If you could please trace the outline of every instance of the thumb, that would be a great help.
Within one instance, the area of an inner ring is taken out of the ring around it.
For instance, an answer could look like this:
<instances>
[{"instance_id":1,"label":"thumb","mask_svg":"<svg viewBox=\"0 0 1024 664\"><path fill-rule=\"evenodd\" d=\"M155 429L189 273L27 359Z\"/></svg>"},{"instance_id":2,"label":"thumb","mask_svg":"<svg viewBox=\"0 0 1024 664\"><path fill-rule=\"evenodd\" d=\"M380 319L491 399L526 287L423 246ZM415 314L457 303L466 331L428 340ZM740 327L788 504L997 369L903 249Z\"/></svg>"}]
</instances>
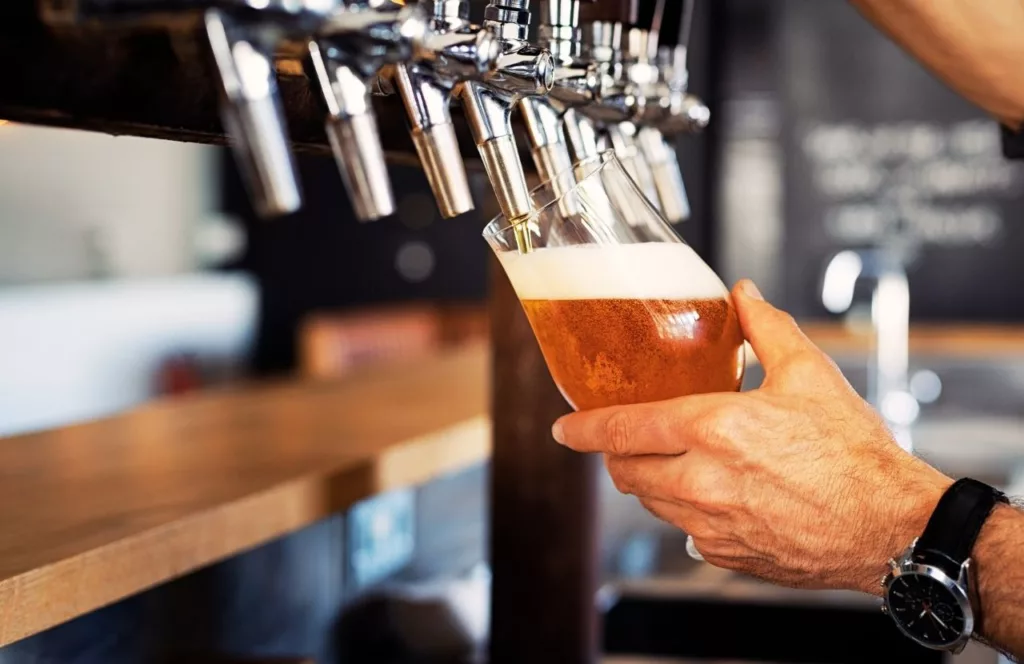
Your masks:
<instances>
[{"instance_id":1,"label":"thumb","mask_svg":"<svg viewBox=\"0 0 1024 664\"><path fill-rule=\"evenodd\" d=\"M792 316L766 302L754 283L749 280L742 280L734 289L732 295L742 329L754 352L768 376L787 362L800 356L809 354L813 357L822 357L822 353L801 331Z\"/></svg>"}]
</instances>

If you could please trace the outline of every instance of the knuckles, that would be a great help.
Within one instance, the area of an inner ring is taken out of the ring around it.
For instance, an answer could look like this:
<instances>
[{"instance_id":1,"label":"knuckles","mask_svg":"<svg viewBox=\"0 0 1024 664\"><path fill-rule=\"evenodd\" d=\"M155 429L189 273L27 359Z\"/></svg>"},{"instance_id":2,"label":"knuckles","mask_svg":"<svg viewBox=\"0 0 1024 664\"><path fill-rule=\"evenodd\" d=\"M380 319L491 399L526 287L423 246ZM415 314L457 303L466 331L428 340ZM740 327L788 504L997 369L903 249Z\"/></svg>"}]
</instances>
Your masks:
<instances>
[{"instance_id":1,"label":"knuckles","mask_svg":"<svg viewBox=\"0 0 1024 664\"><path fill-rule=\"evenodd\" d=\"M637 424L631 414L625 410L615 410L607 416L603 424L604 449L606 453L615 456L628 456L633 453L633 438Z\"/></svg>"}]
</instances>

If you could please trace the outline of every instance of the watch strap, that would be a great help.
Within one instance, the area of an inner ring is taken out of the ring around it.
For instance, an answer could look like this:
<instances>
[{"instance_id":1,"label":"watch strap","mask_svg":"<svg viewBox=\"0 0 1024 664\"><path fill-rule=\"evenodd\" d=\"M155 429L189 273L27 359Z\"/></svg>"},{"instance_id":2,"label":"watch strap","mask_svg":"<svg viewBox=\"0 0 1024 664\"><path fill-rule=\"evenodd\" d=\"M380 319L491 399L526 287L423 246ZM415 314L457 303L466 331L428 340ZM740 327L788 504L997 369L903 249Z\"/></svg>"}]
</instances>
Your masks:
<instances>
[{"instance_id":1,"label":"watch strap","mask_svg":"<svg viewBox=\"0 0 1024 664\"><path fill-rule=\"evenodd\" d=\"M938 554L958 568L969 558L983 525L997 504L1010 502L1003 493L984 483L969 478L956 481L943 495L931 516L924 532L916 543L914 558L925 558L930 554Z\"/></svg>"},{"instance_id":2,"label":"watch strap","mask_svg":"<svg viewBox=\"0 0 1024 664\"><path fill-rule=\"evenodd\" d=\"M1003 152L1005 157L1009 159L1024 159L1024 129L1014 131L1005 125L1001 125Z\"/></svg>"}]
</instances>

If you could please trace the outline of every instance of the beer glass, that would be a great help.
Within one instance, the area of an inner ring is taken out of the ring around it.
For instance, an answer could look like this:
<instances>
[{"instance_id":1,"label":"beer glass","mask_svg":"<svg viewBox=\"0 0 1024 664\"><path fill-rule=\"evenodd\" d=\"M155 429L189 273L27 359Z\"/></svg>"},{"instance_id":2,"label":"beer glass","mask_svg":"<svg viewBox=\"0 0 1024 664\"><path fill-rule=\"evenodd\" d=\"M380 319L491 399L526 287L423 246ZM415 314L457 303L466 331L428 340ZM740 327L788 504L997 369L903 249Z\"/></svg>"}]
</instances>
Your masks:
<instances>
[{"instance_id":1,"label":"beer glass","mask_svg":"<svg viewBox=\"0 0 1024 664\"><path fill-rule=\"evenodd\" d=\"M672 229L641 192L611 151L557 176L533 191L534 211L529 217L511 221L499 216L483 232L513 285L535 334L552 377L569 404L576 410L658 401L692 394L739 390L745 367L743 336L727 289L720 279Z\"/></svg>"}]
</instances>

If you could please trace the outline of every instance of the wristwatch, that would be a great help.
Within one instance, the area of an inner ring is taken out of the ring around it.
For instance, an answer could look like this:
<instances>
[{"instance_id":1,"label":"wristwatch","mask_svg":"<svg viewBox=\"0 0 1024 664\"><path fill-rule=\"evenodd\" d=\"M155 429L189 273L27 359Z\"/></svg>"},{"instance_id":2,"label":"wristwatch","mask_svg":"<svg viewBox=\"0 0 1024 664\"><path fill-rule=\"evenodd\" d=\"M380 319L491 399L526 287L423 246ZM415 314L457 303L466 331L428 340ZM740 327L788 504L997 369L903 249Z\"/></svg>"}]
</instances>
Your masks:
<instances>
[{"instance_id":1,"label":"wristwatch","mask_svg":"<svg viewBox=\"0 0 1024 664\"><path fill-rule=\"evenodd\" d=\"M924 532L897 560L890 561L891 570L883 580L884 598L883 611L891 616L898 627L906 636L925 647L957 653L962 651L972 636L976 622L976 614L972 604L970 570L970 556L982 527L997 504L1009 502L1005 495L992 487L972 479L963 479L954 483L943 495L929 520Z\"/></svg>"}]
</instances>

